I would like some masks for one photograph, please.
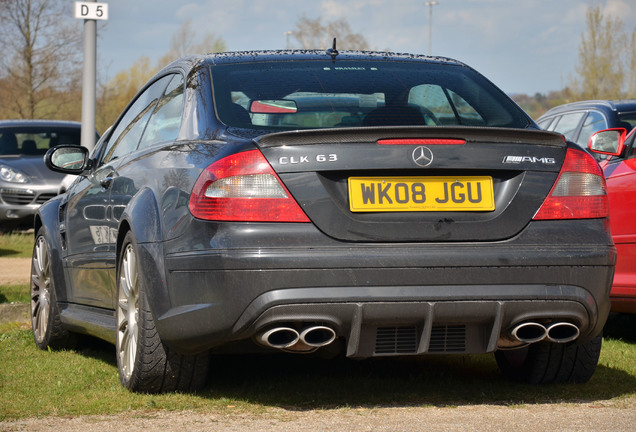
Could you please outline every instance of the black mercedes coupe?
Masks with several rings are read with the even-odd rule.
[[[601,332],[609,312],[609,293],[617,254],[609,232],[606,184],[596,160],[559,134],[541,130],[511,99],[475,70],[453,59],[388,53],[331,51],[236,52],[186,57],[171,64],[149,80],[91,152],[82,147],[60,145],[48,151],[45,162],[53,170],[78,176],[67,192],[41,206],[36,216],[31,288],[33,336],[40,349],[68,347],[77,332],[95,336],[114,343],[121,382],[128,390],[144,392],[189,391],[205,385],[210,356],[219,351],[339,352],[351,358],[462,353],[494,353],[504,375],[534,383],[585,382],[593,375],[601,348]]]

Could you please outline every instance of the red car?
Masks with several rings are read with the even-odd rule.
[[[597,132],[590,138],[589,147],[592,152],[613,156],[599,163],[606,178],[610,209],[610,225],[613,239],[616,245],[618,253],[613,283],[610,295],[612,312],[636,313],[636,223],[634,223],[636,216],[636,127],[629,133],[625,128],[615,128]]]

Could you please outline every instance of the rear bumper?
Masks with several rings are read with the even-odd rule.
[[[559,244],[537,245],[535,236],[556,223],[541,223],[533,235],[490,244],[412,244],[390,245],[341,243],[328,239],[305,224],[299,224],[284,232],[272,232],[273,227],[245,224],[226,225],[203,243],[226,246],[199,250],[174,250],[165,254],[166,293],[157,292],[154,310],[162,339],[182,352],[196,352],[235,341],[252,338],[261,332],[276,325],[302,326],[307,323],[320,323],[333,328],[337,336],[345,339],[349,357],[438,352],[459,352],[474,353],[494,351],[512,326],[527,320],[553,321],[560,320],[576,324],[581,329],[580,341],[587,341],[601,331],[609,312],[609,293],[615,261],[615,249],[610,240],[603,244],[591,244],[577,240],[563,243],[563,232],[554,238]],[[409,351],[379,352],[375,344],[379,330],[393,332],[399,340],[406,332],[411,340]],[[249,247],[240,245],[249,228],[252,238],[276,247]],[[448,345],[444,335],[460,332],[459,342]],[[180,244],[188,243],[191,239],[181,239]],[[279,243],[270,241],[276,234]],[[228,247],[230,239],[237,247]],[[311,246],[300,245],[305,239]]]

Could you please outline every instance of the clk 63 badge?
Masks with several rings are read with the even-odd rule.
[[[308,163],[312,160],[318,163],[333,162],[337,162],[338,158],[337,154],[317,154],[319,155],[311,156],[302,155],[300,156],[284,156],[280,157],[278,161],[280,165],[294,165],[299,164]]]

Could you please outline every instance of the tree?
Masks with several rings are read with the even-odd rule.
[[[369,50],[369,44],[363,35],[359,33],[353,33],[347,21],[343,18],[323,24],[321,18],[311,19],[303,15],[296,24],[296,28],[291,32],[297,44],[297,48],[306,49],[326,49],[332,46],[333,38],[337,38],[337,49],[360,50]]]
[[[61,0],[0,0],[0,51],[2,55],[0,62],[0,97],[2,101],[2,116],[32,119],[58,117],[60,112],[78,112],[77,107],[68,106],[77,103],[77,84],[81,70],[81,28],[68,15],[68,2]]]
[[[226,51],[227,47],[225,42],[221,37],[217,37],[212,33],[207,33],[199,43],[195,42],[195,36],[190,20],[187,20],[173,35],[171,39],[171,47],[168,53],[161,58],[160,63],[162,65],[166,64],[178,58],[188,55],[199,53],[219,52]]]
[[[197,43],[190,21],[186,21],[172,36],[170,50],[153,66],[149,57],[142,57],[138,60],[128,69],[119,73],[105,85],[100,87],[97,102],[97,127],[98,131],[104,131],[113,124],[126,105],[149,79],[163,67],[175,59],[191,54],[206,52],[217,52],[227,50],[225,41],[212,33],[208,33]]]
[[[634,65],[636,65],[636,31],[630,35],[625,31],[622,19],[603,16],[600,6],[589,7],[586,15],[587,31],[582,35],[579,50],[578,62],[575,69],[578,75],[573,81],[571,86],[580,99],[619,99],[629,95],[633,96],[633,92],[636,87]]]
[[[110,81],[99,89],[100,94],[97,100],[97,104],[96,127],[98,131],[104,131],[114,123],[120,113],[146,82],[158,71],[157,67],[152,66],[149,57],[141,57],[128,69],[120,72]]]

